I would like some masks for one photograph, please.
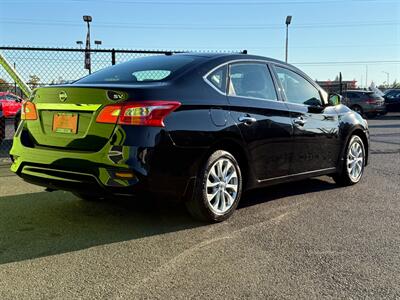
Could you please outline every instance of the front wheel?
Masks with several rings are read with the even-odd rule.
[[[333,177],[335,181],[339,184],[344,185],[352,185],[358,183],[361,179],[364,173],[365,161],[366,156],[364,143],[360,137],[354,134],[350,139],[350,140],[346,148],[345,155],[343,160],[343,164],[341,172]]]
[[[201,169],[196,180],[193,196],[185,203],[191,215],[197,219],[209,222],[219,222],[225,220],[231,216],[236,208],[241,197],[242,191],[242,177],[240,167],[234,156],[227,151],[217,150],[210,156]]]

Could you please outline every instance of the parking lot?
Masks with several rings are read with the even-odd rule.
[[[9,172],[6,166],[0,166],[0,299],[33,298],[57,298],[61,299],[80,298],[157,298],[161,299],[180,298],[207,298],[220,299],[243,298],[400,298],[400,113],[369,120],[371,135],[370,164],[362,181],[355,186],[345,188],[337,187],[329,176],[257,190],[248,193],[233,217],[226,222],[210,225],[193,221],[182,206],[159,204],[151,206],[141,205],[125,200],[115,202],[91,203],[82,202],[69,193],[63,192],[46,193],[41,188],[27,184]]]

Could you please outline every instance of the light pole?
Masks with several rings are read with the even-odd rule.
[[[91,65],[90,48],[91,50],[90,43],[90,22],[92,22],[92,17],[87,15],[86,15],[84,16],[83,17],[83,21],[87,23],[87,28],[88,28],[86,41],[85,54],[85,70],[86,68],[89,72],[90,75],[91,73]]]
[[[386,74],[387,78],[387,87],[389,87],[390,83],[390,78],[389,80],[390,76],[389,72],[383,71],[382,72]]]
[[[79,48],[82,49],[83,42],[81,41],[76,41],[76,44],[79,45]]]
[[[288,30],[290,23],[291,25],[292,16],[287,16],[286,19],[286,23],[285,21],[286,27],[286,44],[285,59],[286,64],[288,61]]]
[[[101,44],[102,46],[102,41],[98,40],[95,40],[94,42],[97,47],[97,50]]]

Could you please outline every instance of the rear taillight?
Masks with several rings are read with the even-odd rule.
[[[367,98],[366,103],[371,104],[377,104],[378,102],[378,100],[376,99],[370,98],[372,99],[368,99]]]
[[[21,109],[21,119],[24,120],[36,120],[37,118],[37,112],[35,104],[29,101],[25,102],[24,102]]]
[[[134,125],[147,126],[164,127],[164,120],[166,116],[178,108],[182,103],[175,101],[146,101],[144,102],[138,102],[119,104],[105,106],[98,115],[96,122],[101,123],[109,123],[125,125]]]

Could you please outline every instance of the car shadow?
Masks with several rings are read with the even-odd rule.
[[[335,184],[333,180],[326,181],[327,177],[319,177],[317,178],[312,178],[300,181],[279,184],[263,188],[251,190],[246,193],[243,199],[239,204],[238,209],[244,208],[255,205],[275,200],[282,198],[321,191],[325,191],[337,188],[339,186]]]
[[[400,128],[400,124],[387,124],[381,125],[375,124],[377,125],[373,124],[375,125],[370,125],[367,127],[372,128]]]
[[[80,250],[95,246],[137,239],[204,226],[208,224],[191,219],[182,204],[164,203],[157,202],[150,205],[140,205],[132,199],[123,199],[93,203],[80,200],[68,192],[37,193],[0,197],[0,264],[19,261]],[[255,190],[247,193],[240,204],[239,209],[284,197],[324,190],[328,190],[337,187],[333,183],[318,179],[309,179],[304,181],[286,184]]]
[[[156,204],[152,206],[140,205],[126,199],[115,201],[104,201],[96,203],[83,201],[66,192],[38,193],[0,197],[0,264],[18,261],[84,249],[94,246],[135,239],[183,230],[204,225],[190,218],[182,205],[161,205]]]
[[[381,116],[378,116],[375,118],[371,120],[377,119],[375,120],[399,120],[400,118],[400,113],[389,113],[389,114]]]

